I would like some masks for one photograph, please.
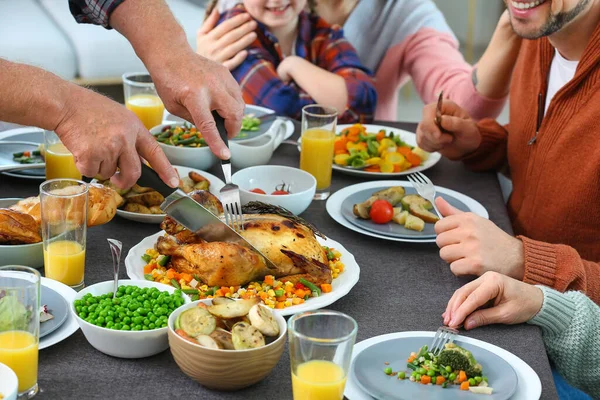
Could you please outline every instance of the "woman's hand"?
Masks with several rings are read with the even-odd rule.
[[[246,13],[238,15],[225,21],[216,27],[219,18],[219,14],[216,8],[204,22],[197,32],[197,53],[202,56],[217,62],[221,63],[231,71],[241,64],[246,58],[248,54],[246,49],[257,37],[254,31],[257,27],[257,23]]]
[[[469,330],[480,326],[499,323],[504,324],[517,324],[525,322],[533,318],[539,311],[543,305],[544,297],[543,293],[539,288],[494,272],[488,272],[479,278],[456,290],[449,302],[443,316],[445,324],[452,327],[457,327],[463,324],[465,329]]]

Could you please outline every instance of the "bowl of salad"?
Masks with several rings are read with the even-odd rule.
[[[201,132],[195,126],[185,122],[172,122],[159,125],[151,129],[150,132],[158,142],[171,164],[184,166],[201,170],[206,170],[213,166],[217,158],[210,150]]]

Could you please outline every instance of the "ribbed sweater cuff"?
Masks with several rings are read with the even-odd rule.
[[[539,284],[550,287],[555,287],[556,275],[557,262],[556,249],[554,245],[530,239],[522,236],[517,236],[523,243],[525,263],[525,272],[523,281],[530,284]]]
[[[574,302],[567,296],[559,292],[544,286],[538,285],[544,295],[544,299],[542,307],[536,316],[527,323],[539,326],[547,334],[557,335],[568,329],[576,310]]]
[[[499,124],[494,120],[488,119],[484,119],[478,123],[481,135],[481,142],[478,148],[473,152],[463,157],[462,160],[466,165],[475,170],[485,170],[499,168],[504,163],[506,154],[506,147],[507,133],[504,127]]]

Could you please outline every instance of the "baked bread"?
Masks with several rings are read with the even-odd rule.
[[[40,233],[40,226],[32,216],[18,211],[4,208],[0,208],[0,244],[29,244],[41,242],[42,240]]]

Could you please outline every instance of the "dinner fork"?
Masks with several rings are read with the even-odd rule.
[[[435,335],[431,345],[429,351],[435,355],[437,355],[445,348],[446,344],[453,342],[458,332],[456,329],[451,328],[443,326],[445,327],[439,327]]]
[[[221,160],[221,164],[226,184],[220,191],[220,199],[223,205],[224,210],[225,222],[238,233],[244,230],[242,209],[241,204],[239,187],[231,182],[231,160]],[[228,141],[227,132],[225,128],[224,120],[215,110],[212,113],[216,126],[221,138],[228,148]]]
[[[442,218],[442,216],[435,204],[435,198],[436,192],[435,187],[430,179],[426,176],[420,172],[415,172],[408,175],[407,178],[412,184],[415,189],[419,195],[429,201],[440,218]]]
[[[118,282],[119,268],[122,248],[122,244],[119,240],[109,238],[108,240],[112,255],[114,275],[113,276],[114,280],[113,291],[113,299],[115,298],[117,293],[118,287]]]

